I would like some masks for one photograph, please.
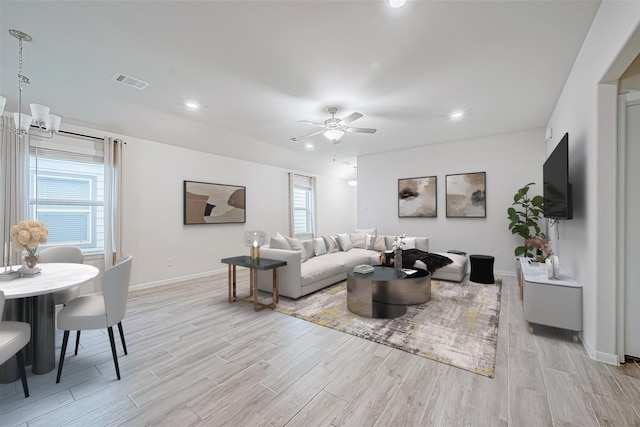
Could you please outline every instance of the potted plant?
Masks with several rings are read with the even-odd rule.
[[[514,195],[512,207],[508,207],[508,217],[510,221],[509,228],[513,235],[519,235],[523,240],[523,245],[516,247],[514,252],[516,256],[533,257],[535,248],[529,245],[527,240],[538,237],[545,237],[537,223],[542,217],[544,201],[543,197],[539,195],[531,197],[529,195],[530,187],[536,183],[531,182],[518,190]]]

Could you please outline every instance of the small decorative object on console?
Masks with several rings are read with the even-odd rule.
[[[11,227],[11,236],[13,240],[13,247],[16,252],[21,252],[24,250],[28,253],[23,257],[26,265],[20,270],[22,276],[34,276],[40,274],[40,270],[36,266],[38,259],[36,252],[39,244],[47,243],[49,231],[45,224],[36,220],[25,220]]]
[[[373,266],[364,264],[362,264],[354,267],[354,273],[365,274],[367,274],[372,272],[376,269]]]
[[[244,234],[244,240],[245,246],[250,247],[250,253],[252,261],[259,263],[260,257],[260,246],[265,244],[267,241],[267,237],[265,231],[246,231]]]
[[[402,268],[402,250],[403,250],[402,246],[405,245],[404,239],[406,238],[406,234],[402,234],[395,237],[393,245],[394,257],[394,266],[397,273],[401,272]]]

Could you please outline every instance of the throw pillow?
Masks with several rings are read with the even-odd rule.
[[[372,228],[368,229],[356,229],[354,230],[354,234],[367,234],[376,235],[377,233],[377,228]]]
[[[353,246],[353,248],[360,248],[364,249],[366,246],[365,239],[367,235],[365,234],[352,234],[349,236]]]
[[[336,237],[334,236],[323,236],[324,241],[325,239],[325,244],[327,248],[327,253],[331,253],[338,252],[339,248]]]
[[[303,246],[301,242],[297,239],[286,236],[284,236],[284,237],[290,246],[291,250],[298,251],[300,252],[301,256],[301,261],[304,262],[308,259],[307,256],[306,251]]]
[[[404,239],[404,243],[405,243],[402,247],[403,250],[408,249],[415,249],[416,247],[416,238],[414,237],[408,237]]]
[[[302,240],[301,243],[305,250],[306,255],[306,259],[303,262],[308,260],[315,256],[314,248],[313,243],[313,239],[309,239],[305,240]]]
[[[352,249],[353,245],[348,234],[346,233],[340,233],[342,234],[338,234],[338,241],[340,245],[341,249],[341,250],[346,252]]]
[[[277,249],[290,250],[291,248],[289,244],[285,238],[279,233],[277,233],[277,235],[273,237],[271,237],[270,242],[270,248]]]
[[[365,249],[372,250],[374,249],[375,237],[377,236],[370,234],[365,234]]]
[[[373,249],[382,252],[387,250],[386,244],[384,236],[375,236],[374,240]]]
[[[314,238],[313,241],[313,246],[315,255],[318,256],[322,255],[327,253],[327,248],[325,243],[324,238],[320,237],[318,238]]]

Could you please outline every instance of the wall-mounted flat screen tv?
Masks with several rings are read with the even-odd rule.
[[[543,179],[544,217],[556,219],[573,219],[572,196],[572,188],[569,182],[568,133],[566,133],[544,163],[543,172]]]

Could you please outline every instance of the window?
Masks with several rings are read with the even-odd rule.
[[[314,238],[315,226],[315,178],[294,174],[290,174],[291,188],[291,192],[290,196],[292,203],[292,235],[297,238],[304,239]]]
[[[90,155],[42,149],[32,147],[30,157],[30,178],[29,203],[30,217],[45,223],[49,230],[49,239],[43,247],[66,245],[78,246],[86,253],[104,252],[104,165],[101,159]]]

